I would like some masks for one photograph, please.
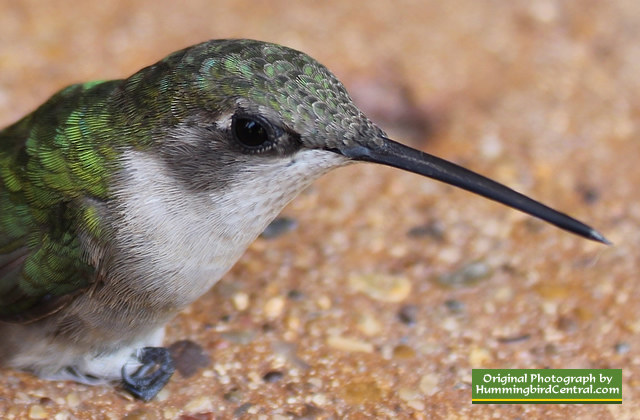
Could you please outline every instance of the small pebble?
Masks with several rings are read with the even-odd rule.
[[[398,392],[398,396],[407,403],[408,406],[412,408],[420,411],[424,410],[424,402],[420,401],[422,397],[416,390],[409,388],[401,388]]]
[[[581,196],[584,203],[589,205],[594,204],[599,200],[600,196],[600,192],[596,188],[585,185],[580,185],[578,188],[578,192]]]
[[[427,396],[431,396],[435,394],[438,390],[439,377],[436,374],[430,373],[422,376],[419,385],[419,390]]]
[[[578,324],[575,319],[565,316],[560,316],[558,319],[556,324],[558,329],[565,332],[569,333],[573,333],[577,331],[579,327]]]
[[[187,415],[180,415],[179,420],[214,420],[213,413],[209,412],[205,412],[207,413],[199,413]]]
[[[497,341],[504,344],[508,344],[515,343],[528,340],[531,337],[530,334],[523,334],[521,335],[514,336],[508,337],[499,337],[498,336]]]
[[[549,343],[544,346],[544,354],[547,356],[555,356],[559,354],[559,352],[558,348],[555,344],[551,343]]]
[[[249,305],[249,295],[243,292],[240,292],[235,294],[232,297],[232,301],[235,308],[239,311],[243,311],[247,309]]]
[[[295,415],[294,419],[305,420],[311,420],[327,418],[332,418],[325,415],[323,417],[324,410],[312,404],[305,404],[301,408],[300,412]]]
[[[184,406],[185,411],[192,413],[200,413],[213,411],[213,403],[209,397],[205,396],[201,396],[191,400]]]
[[[438,276],[437,280],[440,285],[451,287],[464,287],[472,285],[483,279],[489,277],[491,273],[490,267],[485,263],[481,261],[473,262],[464,265],[458,270]]]
[[[265,239],[273,239],[278,237],[290,231],[294,230],[297,226],[297,222],[295,219],[287,217],[277,217],[267,226],[260,236]]]
[[[32,419],[44,419],[49,418],[49,414],[48,413],[41,405],[36,404],[29,407],[29,418]]]
[[[322,406],[327,404],[327,398],[324,394],[318,393],[312,396],[311,400],[314,404],[318,406]]]
[[[569,287],[563,285],[546,283],[547,282],[543,282],[533,287],[536,291],[543,299],[548,299],[563,300],[574,293]]]
[[[274,354],[285,359],[289,363],[290,363],[298,369],[304,370],[309,369],[309,365],[297,355],[297,351],[296,344],[294,343],[283,341],[276,341],[272,343],[272,350]]]
[[[404,360],[411,359],[415,357],[416,353],[414,349],[406,345],[399,345],[393,348],[393,357],[396,359]]]
[[[400,388],[398,391],[398,395],[401,400],[408,401],[414,399],[418,399],[421,397],[419,393],[415,390],[411,388],[403,387],[405,388]]]
[[[543,301],[542,302],[541,307],[544,313],[551,316],[555,316],[557,314],[558,310],[559,302],[561,302],[561,300],[545,300]],[[545,331],[545,334],[550,334],[549,331]]]
[[[256,330],[249,329],[247,330],[236,330],[221,332],[220,335],[223,338],[234,343],[244,345],[251,343],[255,338],[257,334]]]
[[[502,140],[499,135],[494,132],[490,132],[481,137],[479,144],[480,152],[483,158],[488,160],[491,159],[495,159],[500,156],[503,150]]]
[[[445,305],[450,312],[453,313],[458,314],[463,312],[465,308],[465,304],[462,302],[454,299],[450,299],[445,301]]]
[[[131,411],[124,415],[123,420],[154,420],[156,417],[155,413],[151,409],[147,407],[143,407],[141,408],[137,408]]]
[[[587,322],[592,320],[594,316],[593,312],[589,309],[586,308],[582,306],[578,307],[573,311],[579,321],[583,322]],[[640,329],[637,331],[640,332]]]
[[[209,366],[211,362],[210,356],[206,354],[201,346],[190,340],[179,340],[169,346],[169,350],[174,361],[175,368],[184,378],[188,378],[192,376],[200,369]]]
[[[77,407],[80,403],[80,399],[78,394],[74,392],[71,392],[65,397],[66,403],[69,408],[73,408]]]
[[[286,301],[284,297],[280,296],[276,296],[269,299],[266,303],[264,307],[264,312],[267,317],[271,319],[275,319],[281,315],[284,309]]]
[[[355,405],[367,403],[368,404],[374,404],[383,398],[383,393],[379,386],[373,381],[367,382],[355,382],[347,383],[342,389],[344,394],[344,398],[349,404]]]
[[[620,343],[616,343],[614,347],[617,354],[624,354],[628,353],[630,349],[630,345],[628,343],[624,342],[618,342]]]
[[[459,330],[459,324],[458,320],[454,317],[453,316],[449,316],[445,318],[440,322],[440,327],[444,330],[449,332],[453,332]]]
[[[398,317],[401,322],[407,325],[411,326],[415,325],[418,313],[418,307],[415,305],[405,305],[400,308],[398,313]]]
[[[545,227],[545,224],[541,221],[537,219],[531,218],[527,218],[529,219],[526,219],[523,226],[525,227],[528,232],[534,233],[538,233],[542,231]]]
[[[357,292],[361,292],[376,300],[386,302],[400,302],[404,300],[410,295],[412,288],[412,283],[407,277],[382,274],[358,274],[349,276],[349,283],[352,289]]]
[[[286,324],[288,330],[294,331],[299,329],[302,325],[302,320],[297,316],[293,315],[289,315],[285,320],[285,324]]]
[[[263,332],[268,333],[274,331],[275,329],[274,325],[271,323],[263,323],[261,327]]]
[[[459,246],[451,245],[447,245],[449,246],[444,246],[440,247],[435,255],[436,258],[443,263],[448,264],[453,264],[459,262],[463,257],[462,251]]]
[[[245,416],[253,405],[253,404],[248,402],[241,405],[237,408],[235,409],[233,414],[235,418],[243,417]]]
[[[287,298],[293,301],[300,301],[304,298],[304,294],[300,291],[296,289],[292,289],[294,290],[290,290],[287,295]]]
[[[323,380],[317,377],[310,377],[307,381],[313,388],[318,389],[319,389],[323,387]]]
[[[328,296],[324,295],[321,295],[317,300],[317,304],[319,308],[323,310],[327,310],[331,308],[332,304],[331,300]]]
[[[266,382],[269,383],[274,383],[282,379],[284,375],[283,374],[282,372],[278,371],[269,371],[264,375],[262,379]]]
[[[440,221],[435,221],[424,225],[422,225],[411,228],[407,233],[407,236],[414,238],[428,237],[434,239],[441,242],[444,238],[444,226]]]
[[[362,352],[371,353],[375,350],[372,344],[358,339],[348,337],[340,336],[330,336],[327,340],[327,344],[331,347],[340,350],[352,352]]]
[[[407,400],[407,405],[417,411],[421,412],[425,410],[425,405],[422,401],[418,400],[409,400],[408,402]]]
[[[242,391],[240,389],[234,388],[223,395],[223,398],[227,401],[234,403],[239,403],[244,399],[244,395]]]
[[[494,297],[498,302],[506,302],[510,301],[513,297],[514,292],[512,288],[508,286],[502,286],[495,290]]]
[[[169,420],[178,418],[180,411],[177,407],[168,407],[163,410],[163,415],[164,419]]]
[[[380,333],[382,329],[382,325],[372,314],[366,313],[361,313],[357,320],[357,327],[359,331],[368,336],[372,336],[376,335]]]
[[[479,368],[483,367],[492,359],[489,350],[485,349],[486,348],[473,347],[470,352],[469,359],[469,363],[472,368]]]
[[[166,401],[170,396],[171,395],[169,390],[166,386],[165,388],[161,389],[156,396],[155,395],[154,401]]]

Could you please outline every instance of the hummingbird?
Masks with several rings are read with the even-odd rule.
[[[355,106],[342,83],[324,66],[303,52],[253,39],[210,40],[176,52],[125,79],[76,84],[61,90],[30,114],[0,132],[0,337],[0,364],[54,380],[71,380],[87,384],[118,383],[137,398],[149,401],[164,387],[174,370],[171,354],[162,344],[165,324],[210,288],[232,267],[248,246],[296,195],[329,170],[356,162],[370,162],[391,166],[448,183],[520,210],[582,237],[608,244],[606,237],[587,225],[461,166],[393,141]]]

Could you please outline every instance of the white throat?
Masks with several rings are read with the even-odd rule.
[[[312,182],[331,169],[348,163],[347,159],[332,152],[317,150],[303,150],[290,157],[260,161],[240,173],[222,189],[198,193],[186,190],[170,173],[161,159],[147,153],[132,150],[125,152],[121,186],[117,194],[120,203],[117,230],[117,239],[120,249],[125,249],[132,264],[128,274],[135,276],[136,287],[146,291],[155,290],[161,299],[179,308],[187,305],[204,293],[226,273],[250,244],[279,213],[285,205]]]

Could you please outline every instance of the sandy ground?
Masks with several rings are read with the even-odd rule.
[[[152,419],[267,418],[638,418],[640,322],[637,280],[640,210],[637,186],[640,182],[640,3],[635,0],[509,1],[474,0],[369,2],[203,1],[8,1],[0,1],[0,125],[9,124],[34,108],[59,88],[73,82],[124,77],[177,49],[211,38],[247,37],[282,43],[309,53],[338,74],[364,111],[398,140],[467,166],[586,221],[603,232],[616,246],[607,247],[587,241],[465,192],[397,170],[370,165],[356,165],[330,173],[304,193],[282,213],[296,222],[296,228],[273,239],[258,239],[230,273],[218,285],[168,325],[167,344],[186,339],[202,347],[204,361],[194,374],[176,375],[153,403],[141,403],[110,387],[89,387],[68,382],[47,382],[13,370],[0,371],[0,418]],[[471,404],[471,369],[475,367],[510,368],[623,368],[623,405],[526,405],[480,406]]]

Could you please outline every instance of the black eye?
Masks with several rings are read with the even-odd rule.
[[[233,118],[232,128],[233,134],[238,142],[244,146],[250,148],[261,148],[269,145],[272,141],[269,134],[267,123],[255,117],[249,117],[241,116]]]

